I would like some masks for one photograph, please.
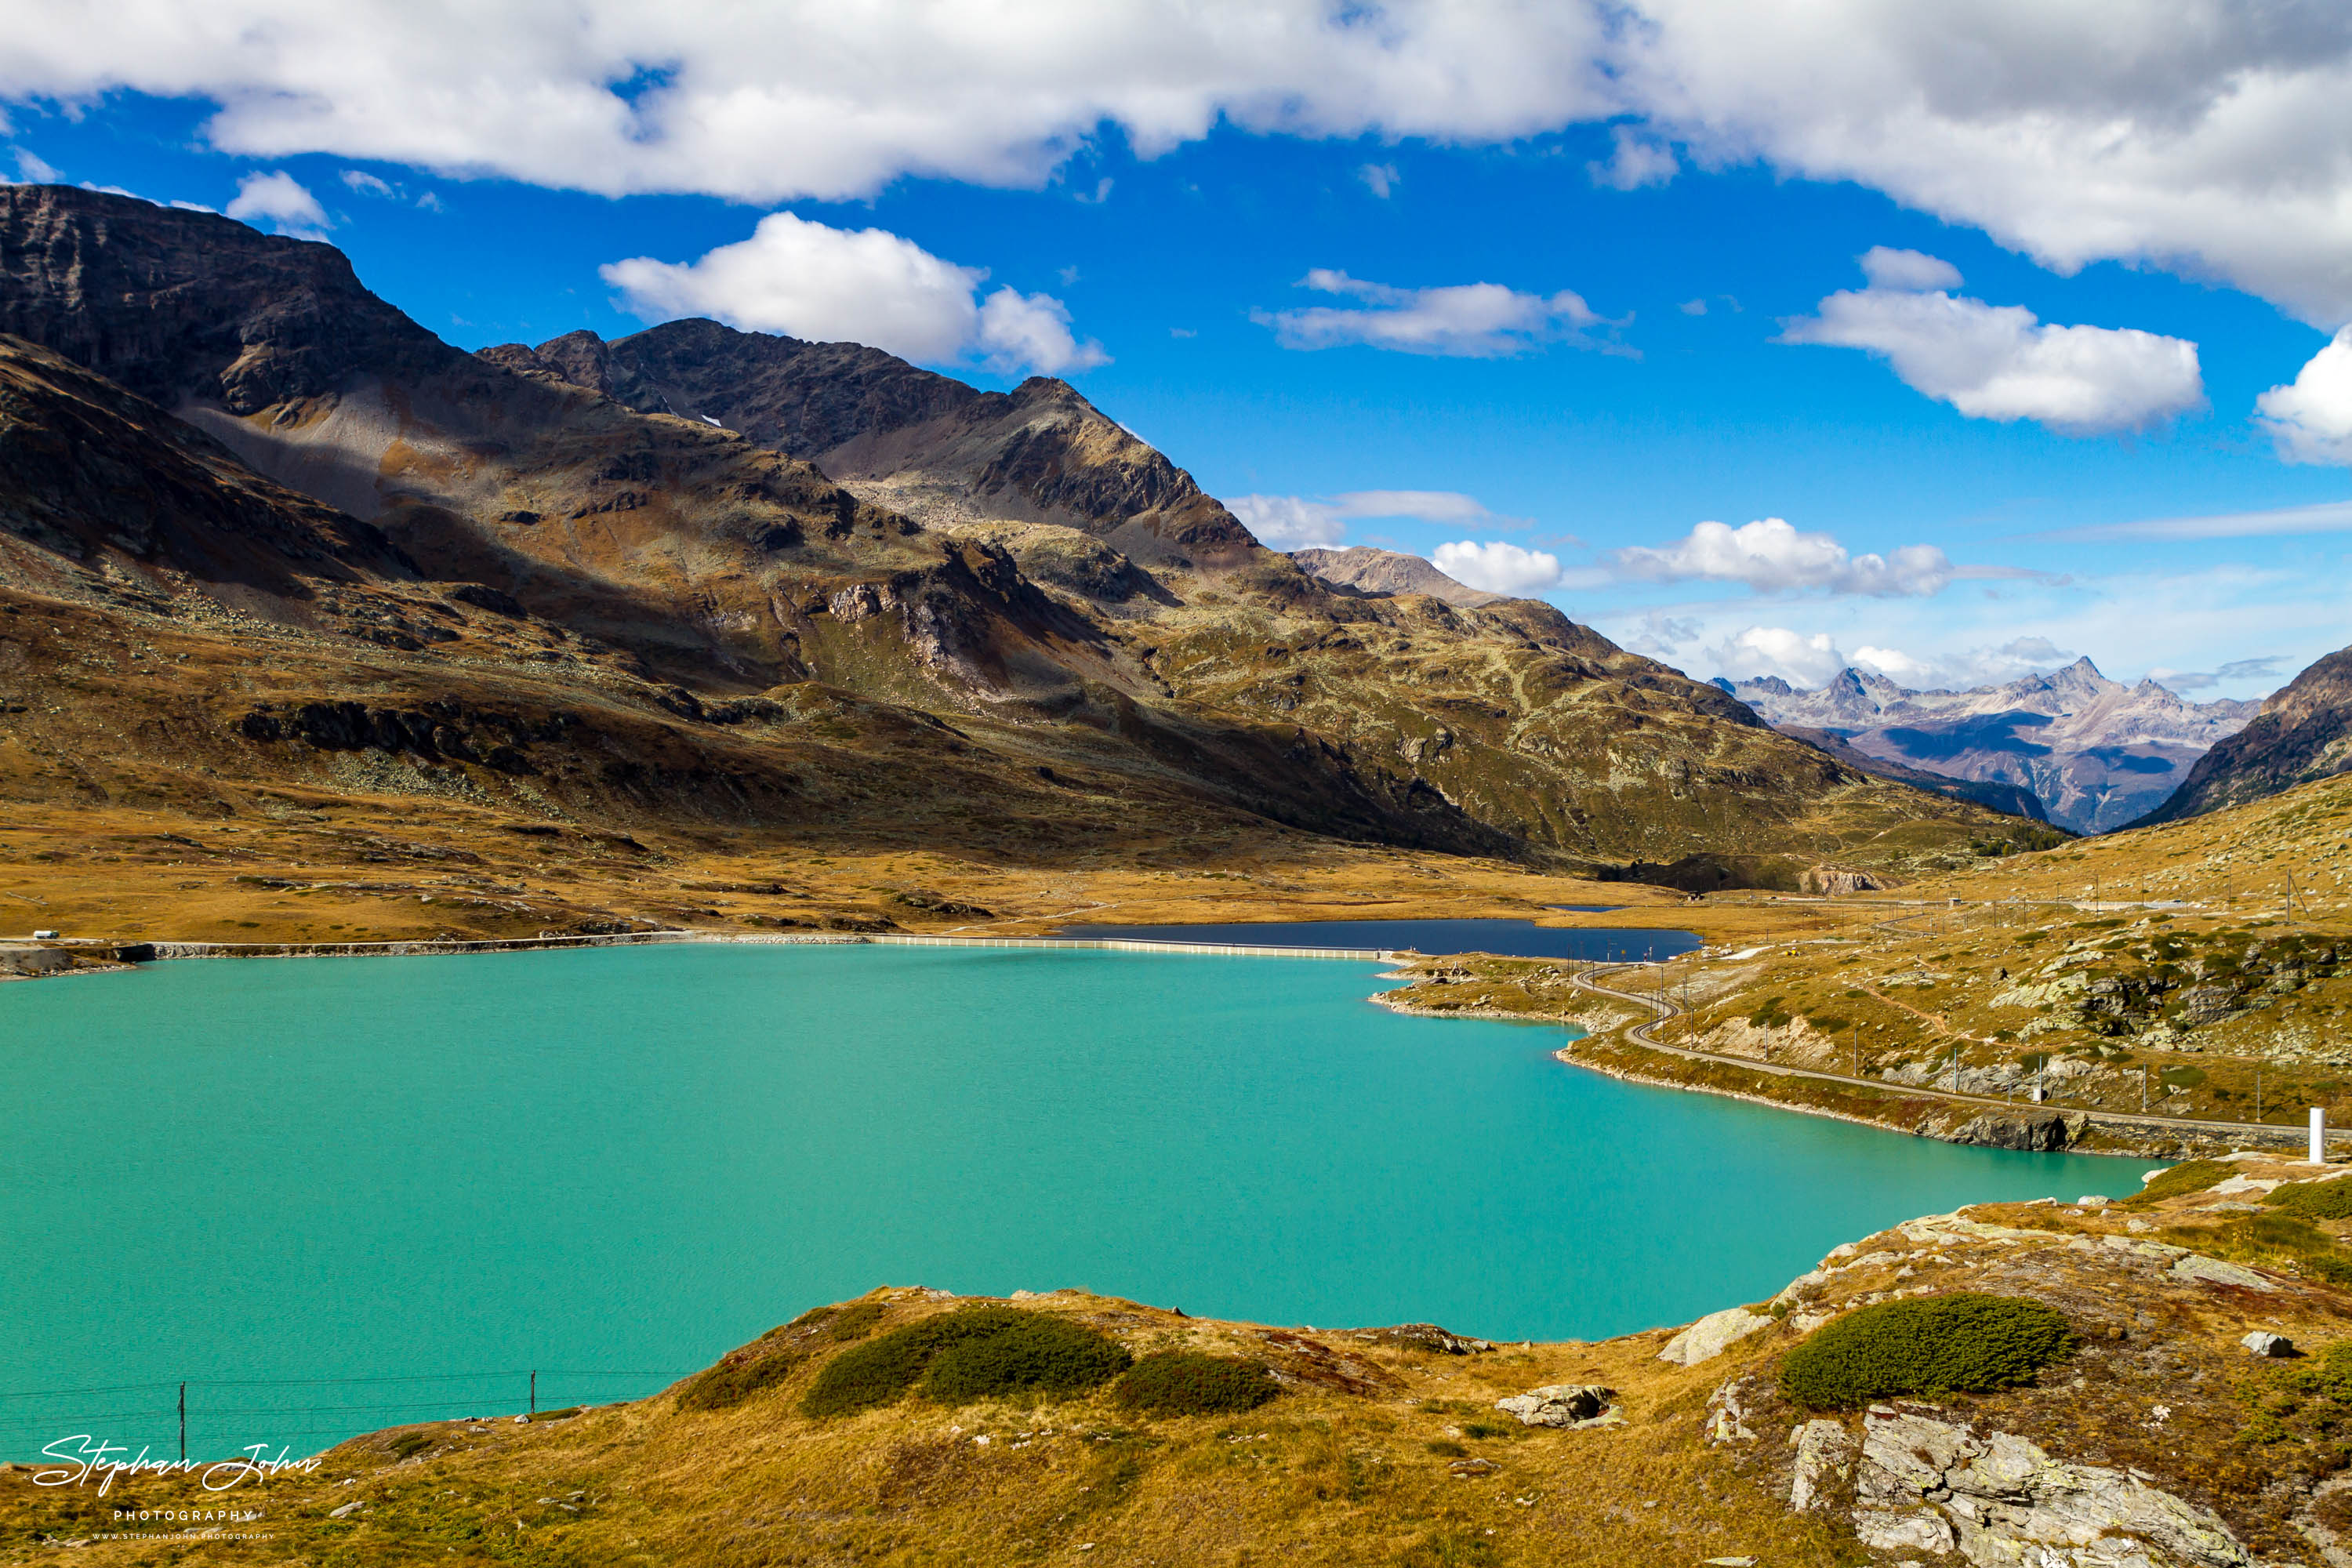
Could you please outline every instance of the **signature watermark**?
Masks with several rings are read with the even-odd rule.
[[[194,1475],[205,1491],[225,1492],[248,1480],[265,1481],[280,1473],[309,1474],[320,1468],[319,1458],[291,1458],[284,1447],[275,1458],[268,1457],[268,1444],[254,1444],[239,1451],[238,1458],[213,1460],[150,1458],[151,1448],[143,1446],[133,1458],[129,1446],[108,1443],[92,1435],[81,1434],[58,1439],[43,1447],[41,1458],[63,1462],[60,1468],[36,1471],[32,1479],[36,1486],[53,1487],[97,1485],[99,1496],[108,1495],[115,1482],[147,1475],[162,1478],[176,1475]]]

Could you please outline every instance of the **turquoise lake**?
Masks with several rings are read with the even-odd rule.
[[[191,1453],[283,1443],[298,1453],[401,1420],[521,1410],[533,1368],[541,1407],[644,1394],[808,1308],[890,1282],[991,1294],[1073,1285],[1208,1315],[1330,1327],[1424,1320],[1489,1338],[1600,1338],[1763,1298],[1842,1240],[1969,1201],[2136,1191],[2144,1163],[1965,1149],[1708,1097],[1625,1085],[1552,1061],[1557,1029],[1396,1016],[1368,1003],[1379,967],[1360,963],[1077,951],[680,945],[484,956],[170,963],[130,973],[0,987],[0,1456],[25,1458],[69,1433],[173,1449],[174,1384],[191,1379]]]

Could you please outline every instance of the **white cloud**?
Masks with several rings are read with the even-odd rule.
[[[2181,671],[2164,667],[2150,668],[2149,678],[2177,691],[2185,693],[2210,689],[2220,685],[2248,680],[2273,680],[2281,674],[2279,656],[2261,656],[2228,661],[2212,671]]]
[[[1801,689],[1817,689],[1848,667],[1882,677],[1911,689],[1963,689],[2000,684],[2030,675],[2046,674],[2074,661],[2077,655],[2039,637],[2017,637],[2000,647],[1979,647],[1917,656],[1898,647],[1864,643],[1848,654],[1840,650],[1836,637],[1829,632],[1802,633],[1786,628],[1750,626],[1704,651],[1718,672],[1738,681],[1774,675]]]
[[[1874,246],[1858,260],[1871,287],[1878,289],[1918,291],[1950,289],[1959,287],[1963,279],[1956,268],[1945,260],[1914,250]]]
[[[2282,455],[2293,462],[2352,465],[2352,328],[2346,328],[2303,367],[2293,384],[2273,387],[2257,396],[2258,422],[2277,442]]]
[[[1733,0],[1566,0],[1549,5],[1403,0],[1373,9],[1315,0],[1041,0],[978,9],[898,0],[852,6],[793,0],[747,8],[732,0],[488,1],[418,12],[380,0],[301,8],[275,0],[58,0],[16,9],[0,43],[0,100],[91,102],[121,88],[219,104],[202,133],[219,150],[265,159],[309,152],[607,193],[691,191],[756,203],[868,196],[902,174],[1037,187],[1108,127],[1148,158],[1229,123],[1246,132],[1494,145],[1574,124],[1620,121],[1711,167],[1759,159],[1782,174],[1860,184],[1948,221],[1976,226],[2062,272],[2113,258],[2226,279],[2334,328],[2352,312],[2352,16],[2326,0],[2073,0],[2053,5],[1920,5],[1916,0],[1825,0],[1794,8]]]
[[[1280,312],[1253,311],[1250,319],[1275,331],[1283,347],[1307,351],[1357,343],[1401,352],[1454,357],[1498,357],[1519,353],[1546,342],[1563,341],[1587,347],[1597,346],[1583,330],[1602,322],[1580,296],[1566,289],[1547,298],[1486,283],[1412,289],[1357,279],[1339,270],[1316,268],[1299,286],[1362,301],[1369,309],[1311,308]]]
[[[392,199],[400,194],[398,188],[375,174],[362,170],[346,170],[341,174],[341,183],[357,194]]]
[[[940,363],[976,354],[995,368],[1059,374],[1108,363],[1100,345],[1074,338],[1066,308],[1048,296],[1000,288],[982,300],[976,296],[987,271],[947,262],[901,237],[874,228],[849,232],[776,212],[761,220],[751,238],[711,250],[692,263],[677,264],[640,256],[600,268],[604,281],[622,290],[628,310],[649,321],[707,314],[740,328],[812,340],[857,342],[918,361]]]
[[[1448,575],[1471,587],[1503,595],[1527,595],[1560,585],[1563,574],[1559,558],[1549,552],[1529,551],[1506,542],[1464,541],[1439,544],[1431,557],[1436,566]]]
[[[1628,547],[1612,552],[1609,559],[1620,576],[1642,581],[1666,582],[1695,580],[1739,583],[1760,594],[1810,590],[1881,597],[1933,595],[1950,582],[1956,571],[1940,548],[1921,543],[1899,547],[1886,554],[1853,555],[1831,534],[1799,531],[1783,519],[1767,518],[1734,529],[1719,521],[1701,521],[1686,536],[1663,547]]]
[[[1717,671],[1736,681],[1775,676],[1802,689],[1819,688],[1848,663],[1827,632],[1807,636],[1786,628],[1750,626],[1705,651]]]
[[[1273,550],[1339,545],[1346,535],[1345,524],[1335,507],[1294,497],[1251,494],[1224,500],[1223,503],[1263,543]]]
[[[1586,166],[1588,176],[1594,184],[1623,192],[1670,182],[1679,171],[1679,160],[1670,144],[1622,123],[1612,129],[1613,150],[1607,162],[1589,162]]]
[[[1289,496],[1251,495],[1225,500],[1223,503],[1269,547],[1286,549],[1339,543],[1345,536],[1347,519],[1412,519],[1454,528],[1517,529],[1529,526],[1526,521],[1496,514],[1473,496],[1456,492],[1423,490],[1360,490],[1321,499]]]
[[[1316,0],[1045,0],[975,9],[903,0],[853,6],[790,0],[749,8],[730,0],[581,0],[560,7],[513,0],[417,10],[376,0],[302,9],[269,1],[58,0],[11,21],[0,46],[0,98],[92,99],[116,88],[209,99],[223,106],[204,130],[215,147],[264,158],[305,151],[604,192],[695,191],[757,203],[869,195],[902,174],[1038,187],[1108,124],[1148,158],[1206,135],[1223,121],[1249,131],[1349,139],[1373,132],[1496,143],[1611,110],[1596,59],[1601,22],[1582,4],[1509,9],[1412,4],[1366,15]]]
[[[61,183],[64,177],[60,171],[29,150],[16,149],[14,153],[17,173],[16,183],[39,184]]]
[[[1643,21],[1616,34],[1622,89],[1663,131],[1713,161],[1762,158],[1785,174],[1861,183],[1945,219],[1974,226],[2062,273],[2105,258],[2141,261],[2233,282],[2334,327],[2352,313],[2352,16],[2341,5],[2184,0],[2152,5],[2090,0],[2052,5],[1919,5],[1912,0],[1827,0],[1796,8],[1719,0],[1638,0]]]
[[[1818,316],[1789,321],[1779,342],[1862,348],[1887,360],[1904,383],[1969,416],[2008,422],[2028,417],[2068,435],[2135,429],[2202,405],[2204,399],[2196,343],[2136,330],[2042,325],[2023,307],[1997,307],[1940,290],[1958,284],[1958,271],[1931,256],[1877,247],[1864,258],[1872,281],[1865,289],[1840,291],[1821,301]]]
[[[1095,342],[1079,343],[1072,332],[1070,311],[1062,302],[1041,292],[1024,296],[1008,286],[990,293],[981,305],[976,348],[990,367],[1007,374],[1025,368],[1049,374],[1090,368],[1108,363],[1109,356]]]
[[[1525,527],[1518,520],[1501,518],[1474,497],[1459,492],[1423,490],[1366,490],[1343,493],[1334,499],[1339,516],[1370,518],[1407,518],[1463,527]]]
[[[1706,316],[1708,312],[1708,304],[1703,297],[1683,302],[1677,309],[1683,313],[1691,316]]]
[[[2027,676],[2047,674],[2074,661],[2079,655],[2041,636],[2015,637],[2001,645],[1943,650],[1919,657],[1899,648],[1864,644],[1855,647],[1849,661],[1857,668],[1884,676],[1902,686],[1916,689],[1966,689],[2006,683]]]
[[[1695,618],[1675,617],[1663,611],[1654,610],[1647,613],[1634,629],[1616,640],[1631,651],[1659,658],[1668,658],[1683,647],[1697,639],[1703,633],[1702,624]]]
[[[238,181],[238,193],[224,210],[228,217],[257,225],[267,223],[278,234],[309,239],[321,239],[331,224],[325,211],[311,193],[286,173],[249,174]]]
[[[2060,542],[2178,541],[2278,536],[2352,531],[2352,500],[2246,512],[2140,521],[2050,531],[2035,537]]]
[[[1380,199],[1386,200],[1391,196],[1394,188],[1402,180],[1395,163],[1376,164],[1365,163],[1358,171],[1358,178]]]

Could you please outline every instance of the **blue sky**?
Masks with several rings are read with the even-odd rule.
[[[1057,121],[999,124],[992,106],[958,107],[917,138],[860,129],[809,152],[716,141],[707,125],[645,119],[721,63],[688,52],[666,77],[552,82],[641,120],[605,150],[451,122],[421,128],[374,112],[381,79],[291,80],[286,59],[165,67],[64,32],[0,57],[0,168],[207,205],[342,247],[369,285],[460,346],[541,340],[582,325],[617,337],[668,314],[704,313],[805,337],[862,337],[988,386],[1053,370],[1167,453],[1277,543],[1371,543],[1430,555],[1481,584],[1537,592],[1610,636],[1698,675],[1776,673],[1814,682],[1853,659],[1914,685],[2001,679],[2087,654],[2119,679],[2157,673],[2195,698],[2258,695],[2345,641],[2352,499],[2352,347],[2330,348],[2352,305],[2351,234],[2154,132],[2131,184],[2061,143],[2021,179],[1981,149],[2006,112],[2114,114],[2116,92],[2187,92],[2209,120],[2233,110],[2252,71],[2286,103],[2344,79],[2341,32],[2246,48],[2204,89],[2038,76],[1923,129],[1858,96],[1826,140],[1801,100],[1768,94],[1775,60],[1721,62],[1693,43],[1633,113],[1569,68],[1612,46],[1599,34],[1517,40],[1563,63],[1516,87],[1494,31],[1424,20],[1420,45],[1495,91],[1447,97],[1376,60],[1345,86],[1357,40],[1300,34],[1297,85],[1185,79],[1190,123],[1143,61],[1130,103],[1081,100]],[[940,89],[889,79],[862,84],[875,104],[929,107]],[[2187,33],[2142,40],[2154,58],[2231,53]],[[1004,74],[1079,69],[1013,38]],[[539,33],[486,39],[527,76]],[[2317,175],[2347,182],[2343,114]],[[1652,6],[1666,40],[1704,5]],[[1141,46],[1177,23],[1137,6]],[[1887,9],[1852,0],[1865,28]]]

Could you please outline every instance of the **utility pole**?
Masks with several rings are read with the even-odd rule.
[[[183,1382],[179,1384],[178,1402],[179,1438],[179,1458],[184,1463],[186,1458],[186,1384]]]
[[[2254,1120],[2258,1124],[2263,1121],[2263,1092],[2262,1069],[2258,1064],[2255,1073],[2255,1089],[2256,1114]]]
[[[536,1370],[530,1372],[530,1385],[529,1414],[535,1415],[536,1412]]]
[[[2141,1109],[2144,1115],[2149,1109],[2151,1067],[2144,1062],[2143,1066],[2142,1103]]]

